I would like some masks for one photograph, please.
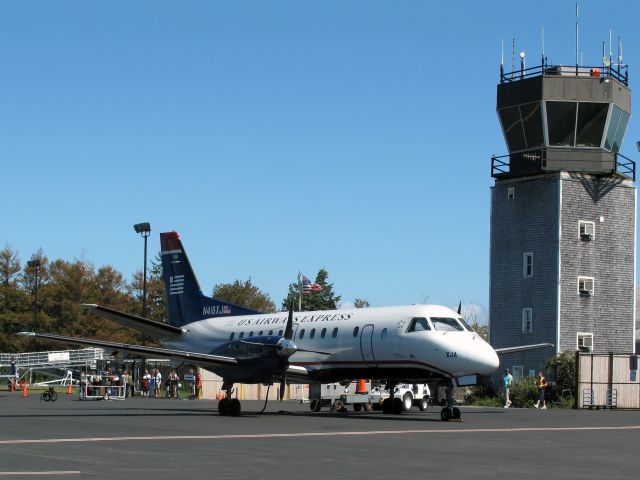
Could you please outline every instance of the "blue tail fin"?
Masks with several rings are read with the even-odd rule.
[[[160,233],[162,265],[169,324],[178,327],[207,318],[216,317],[256,314],[261,312],[205,296],[199,285],[177,232]]]

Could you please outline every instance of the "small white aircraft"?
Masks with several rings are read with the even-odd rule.
[[[454,383],[463,377],[472,384],[495,371],[499,364],[496,351],[486,342],[454,311],[444,306],[422,305],[325,311],[262,313],[206,296],[202,293],[178,234],[174,232],[160,233],[163,271],[169,318],[168,323],[161,323],[93,304],[83,305],[88,311],[157,338],[163,347],[151,347],[41,333],[24,332],[20,334],[76,344],[95,346],[123,352],[188,361],[214,372],[223,379],[223,389],[228,395],[217,405],[220,415],[240,415],[241,407],[239,400],[230,396],[235,383],[280,383],[281,400],[287,383],[318,383],[346,381],[356,378],[385,379],[390,392],[399,383],[446,382],[448,400],[440,415],[443,420],[460,418],[460,410],[453,406],[451,393]],[[401,398],[388,398],[383,405],[383,412],[397,414],[402,412]],[[503,350],[530,349],[540,344]]]

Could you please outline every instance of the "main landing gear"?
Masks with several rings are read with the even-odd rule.
[[[233,390],[233,383],[223,381],[223,385],[221,389],[225,391],[225,397],[220,400],[218,404],[218,411],[220,416],[239,416],[241,412],[241,406],[240,401],[236,398],[231,397]]]
[[[400,398],[394,398],[394,391],[397,384],[395,383],[387,383],[386,388],[390,393],[389,398],[385,399],[382,404],[382,409],[384,414],[393,414],[398,415],[402,413],[403,409],[403,400]]]
[[[441,411],[441,421],[457,420],[462,421],[460,409],[456,407],[454,407],[453,390],[454,387],[452,379],[447,379],[446,388],[446,405]]]

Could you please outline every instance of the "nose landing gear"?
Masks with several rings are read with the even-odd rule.
[[[462,421],[461,413],[459,408],[452,406],[454,405],[453,392],[454,385],[452,379],[447,379],[445,393],[446,391],[446,405],[441,411],[441,420],[446,421],[455,420]]]

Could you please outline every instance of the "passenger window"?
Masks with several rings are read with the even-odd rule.
[[[353,337],[357,337],[359,330],[359,326],[356,326],[354,329],[353,333]]]
[[[321,338],[325,338],[327,329],[325,328],[324,327],[321,331]]]
[[[239,337],[239,339],[242,339],[244,336],[244,332],[240,332]]]
[[[338,337],[337,336],[338,331],[338,327],[336,327],[333,329],[332,336],[334,338]]]
[[[233,341],[235,336],[235,332],[232,332],[230,336],[230,337],[229,341]]]
[[[303,339],[304,338],[305,330],[306,329],[302,329],[299,334],[299,339]]]
[[[314,338],[316,330],[315,328],[311,330],[310,333],[309,337],[310,339]]]
[[[260,331],[258,334],[258,336],[263,336],[263,331]]]
[[[273,330],[270,330],[268,333],[269,336],[272,336],[273,334]]]
[[[412,332],[427,331],[432,330],[428,323],[427,319],[423,317],[419,317],[417,318],[413,318],[406,332]]]
[[[435,330],[438,331],[464,331],[463,327],[453,318],[439,317],[431,317],[431,321]]]
[[[387,328],[384,328],[381,333],[381,340],[384,340],[387,336]]]
[[[283,336],[283,330],[279,330],[278,335],[279,336]]]
[[[251,337],[255,336],[254,335],[254,332],[252,331],[251,331],[248,336]]]

